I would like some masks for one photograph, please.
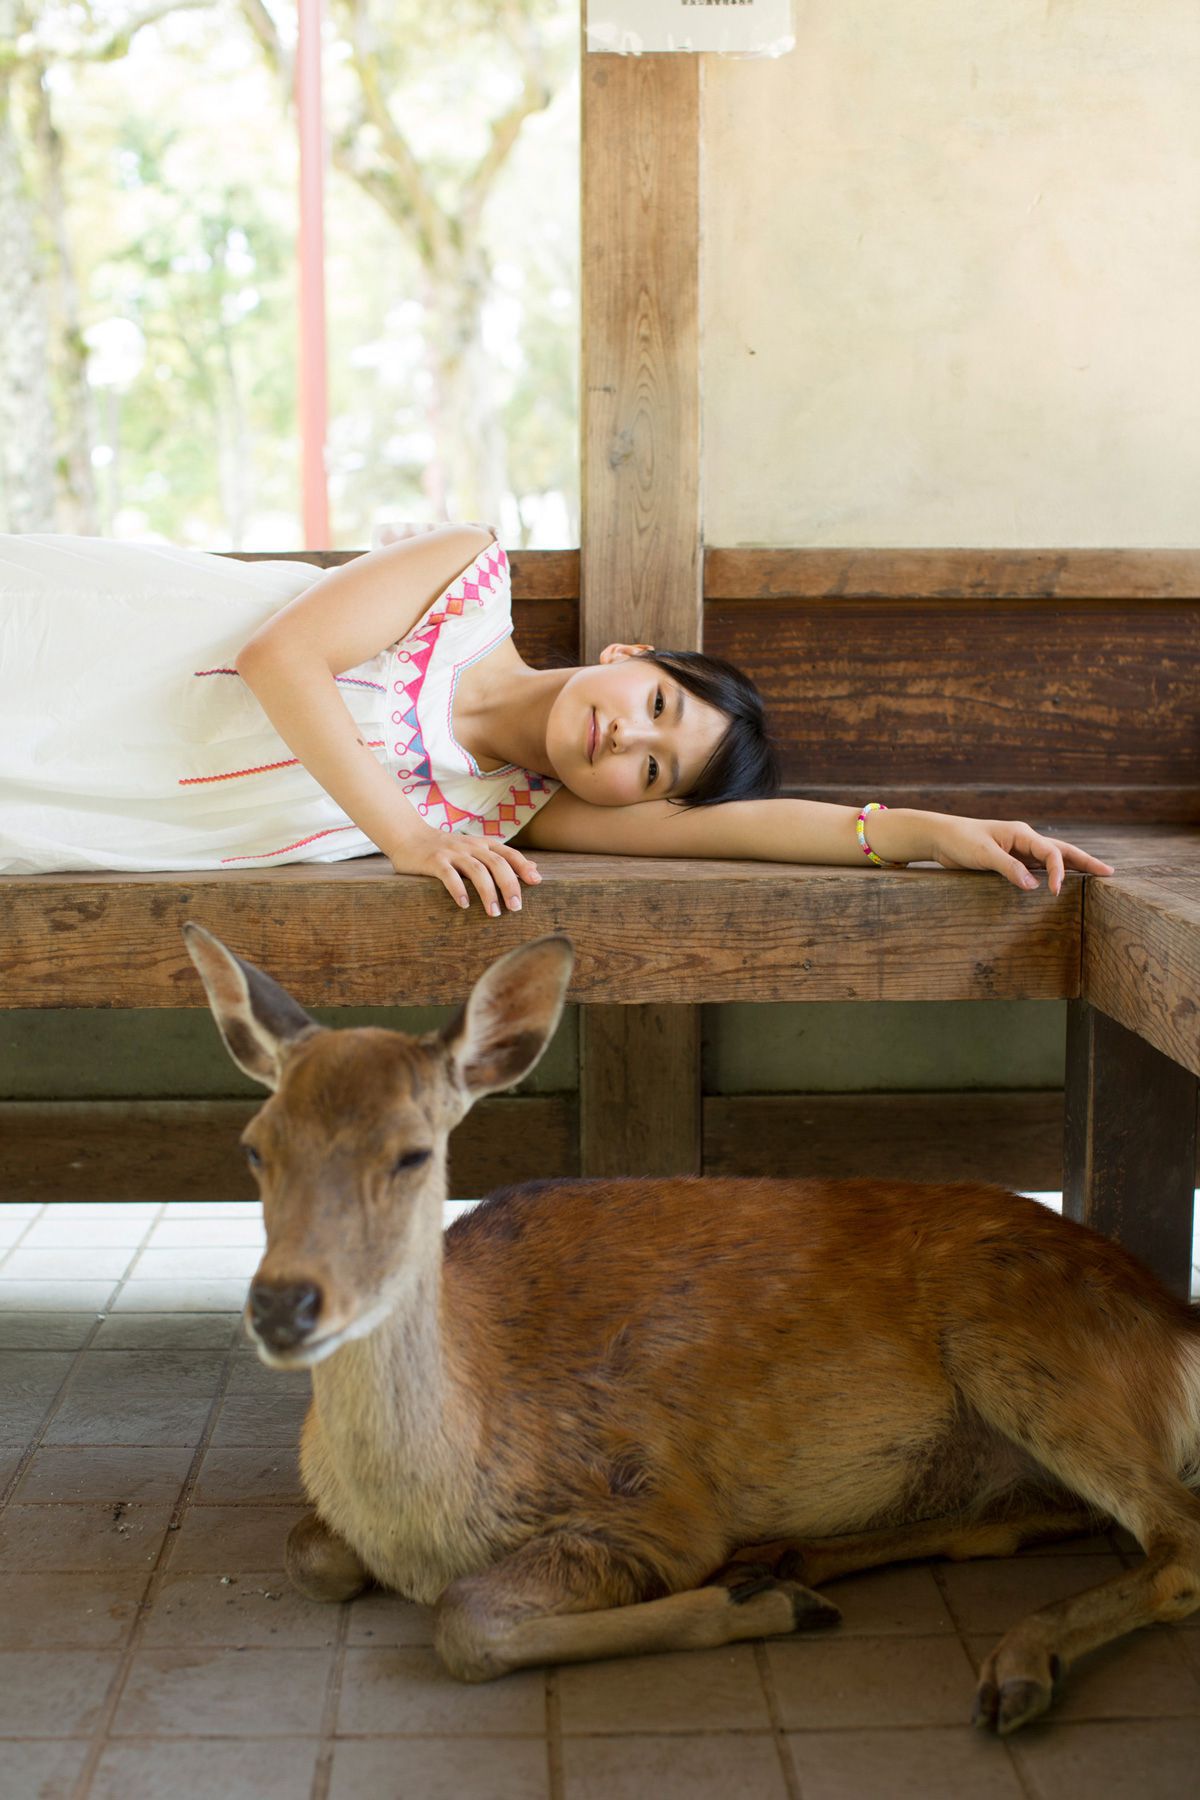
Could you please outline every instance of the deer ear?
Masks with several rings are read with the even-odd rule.
[[[321,1028],[282,987],[252,965],[239,958],[203,927],[189,921],[183,928],[187,948],[201,976],[213,1014],[232,1059],[248,1076],[273,1090],[278,1086],[287,1049],[302,1037]]]
[[[557,1025],[574,959],[571,942],[558,934],[514,950],[494,964],[478,981],[464,1009],[442,1032],[462,1085],[472,1100],[516,1083],[536,1065]]]

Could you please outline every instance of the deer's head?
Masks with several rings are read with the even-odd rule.
[[[192,922],[183,931],[223,1038],[235,1063],[272,1093],[243,1133],[243,1144],[262,1196],[268,1245],[250,1289],[245,1322],[264,1360],[279,1366],[309,1365],[375,1328],[439,1257],[448,1134],[480,1096],[511,1086],[537,1063],[558,1021],[574,958],[568,938],[549,937],[505,955],[480,978],[463,1009],[445,1029],[418,1037],[376,1028],[330,1031],[313,1020],[283,988]]]

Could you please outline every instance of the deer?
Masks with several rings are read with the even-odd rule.
[[[284,1558],[292,1583],[313,1601],[345,1602],[375,1584],[435,1607],[434,1647],[452,1677],[479,1683],[525,1667],[706,1647],[831,1627],[842,1614],[820,1589],[853,1572],[912,1559],[1008,1556],[1025,1544],[1121,1524],[1145,1554],[1118,1576],[1016,1622],[982,1664],[972,1719],[1004,1735],[1044,1713],[1069,1665],[1094,1648],[1150,1622],[1179,1620],[1200,1605],[1200,1320],[1121,1247],[1029,1198],[973,1182],[686,1177],[546,1180],[498,1191],[443,1230],[448,1135],[479,1097],[513,1086],[535,1066],[560,1017],[574,953],[561,934],[515,948],[486,970],[451,1023],[427,1034],[320,1027],[283,988],[195,923],[185,936],[228,1053],[270,1095],[242,1136],[261,1194],[267,1244],[246,1301],[245,1330],[271,1368],[312,1370],[299,1461],[309,1512],[290,1530]]]

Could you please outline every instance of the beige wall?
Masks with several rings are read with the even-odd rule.
[[[705,59],[704,339],[706,538],[710,544],[897,546],[1191,545],[1200,541],[1200,3],[1190,0],[797,0],[798,49],[775,63]]]

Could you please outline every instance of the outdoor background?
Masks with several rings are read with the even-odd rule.
[[[298,405],[298,153],[293,91],[295,0],[0,0],[0,411],[0,530],[98,533],[219,549],[282,550],[302,547]],[[510,546],[562,547],[578,543],[578,6],[565,0],[326,0],[322,71],[329,150],[325,217],[330,406],[328,469],[333,547],[365,546],[378,520],[486,519]]]

